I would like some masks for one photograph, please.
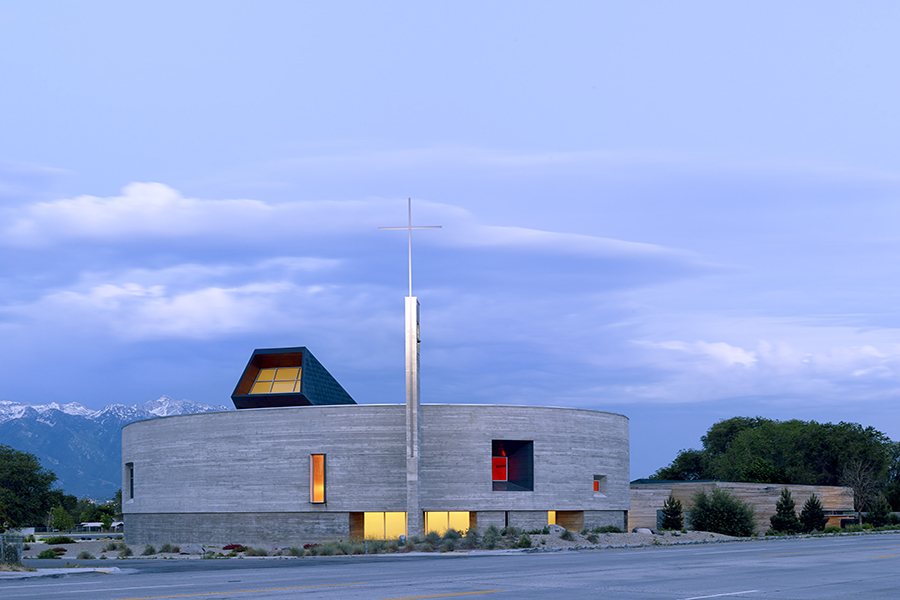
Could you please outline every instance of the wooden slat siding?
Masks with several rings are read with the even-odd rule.
[[[770,517],[776,513],[776,504],[780,497],[782,489],[786,487],[791,491],[798,514],[809,497],[813,494],[818,496],[825,510],[853,510],[852,489],[845,487],[743,483],[739,482],[667,482],[658,484],[637,483],[631,485],[631,508],[629,514],[629,527],[656,527],[656,511],[662,508],[663,504],[670,494],[682,502],[685,510],[689,510],[695,493],[699,490],[710,491],[714,486],[726,489],[740,499],[747,501],[754,507],[757,532],[766,532],[770,527]]]

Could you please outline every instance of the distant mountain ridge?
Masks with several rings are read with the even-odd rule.
[[[36,455],[44,467],[54,472],[58,478],[57,485],[68,494],[100,500],[110,499],[121,486],[121,428],[132,422],[168,416],[235,410],[225,405],[217,406],[163,396],[157,399],[136,405],[111,404],[99,410],[91,410],[77,403],[34,405],[0,400],[0,443]]]

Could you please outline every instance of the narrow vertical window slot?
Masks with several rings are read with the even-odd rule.
[[[325,503],[325,454],[310,454],[310,503]]]

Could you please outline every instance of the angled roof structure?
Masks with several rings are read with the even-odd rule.
[[[255,349],[231,397],[237,409],[275,407],[344,404],[357,404],[352,398],[306,347],[293,347],[289,348]]]

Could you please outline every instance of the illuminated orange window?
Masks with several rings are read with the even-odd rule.
[[[249,393],[253,394],[284,393],[299,392],[301,388],[301,368],[297,367],[279,367],[277,368],[265,368],[260,370],[252,387]]]
[[[493,481],[508,481],[507,470],[507,457],[503,456],[492,456],[493,472]]]
[[[310,503],[325,503],[325,454],[310,454]]]
[[[595,479],[593,482],[593,491],[595,492],[599,492],[600,490],[600,481]]]

